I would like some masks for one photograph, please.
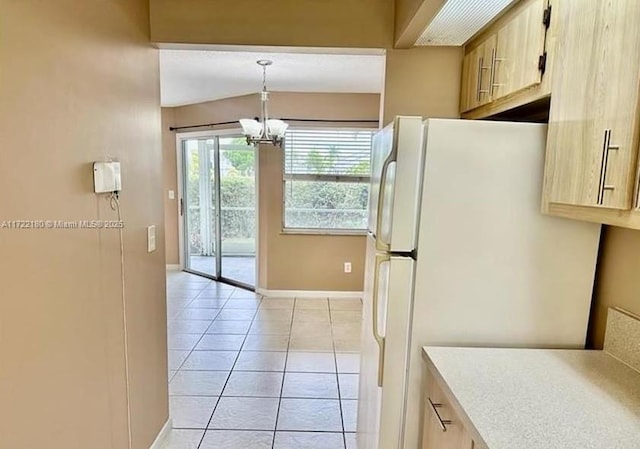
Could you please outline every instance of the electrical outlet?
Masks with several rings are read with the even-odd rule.
[[[352,271],[352,266],[351,262],[345,262],[344,265],[344,273],[351,273]]]
[[[175,198],[175,191],[173,190],[169,190],[168,192],[168,196],[170,200],[174,200]]]

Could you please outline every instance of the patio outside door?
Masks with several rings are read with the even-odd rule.
[[[253,288],[255,284],[256,266],[256,216],[255,151],[254,146],[248,146],[243,136],[211,136],[182,139],[182,213],[184,237],[183,242],[185,270],[218,280],[245,287]]]

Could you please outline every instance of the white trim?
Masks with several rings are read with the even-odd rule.
[[[173,419],[169,418],[164,425],[158,434],[156,438],[152,444],[149,449],[161,449],[170,432],[172,428],[172,420]]]
[[[256,292],[261,295],[270,297],[287,298],[324,298],[326,297],[339,299],[340,298],[362,298],[364,292],[360,291],[328,291],[306,290],[269,290],[260,288],[256,288]]]
[[[366,229],[359,230],[355,229],[338,229],[320,228],[316,229],[298,228],[283,228],[280,233],[283,235],[312,235],[327,236],[325,235],[334,236],[355,236],[366,237],[368,232]]]
[[[178,271],[181,269],[181,265],[179,264],[167,264],[166,266],[166,270],[169,271]]]

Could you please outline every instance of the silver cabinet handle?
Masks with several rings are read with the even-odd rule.
[[[478,103],[481,99],[481,93],[482,77],[483,63],[483,59],[481,56],[478,61],[478,66],[477,83],[476,96]]]
[[[451,420],[443,420],[440,415],[437,409],[443,407],[443,404],[438,403],[434,403],[431,399],[432,398],[428,398],[428,400],[433,412],[435,415],[442,431],[445,432],[447,431],[447,427],[445,426],[453,424]]]
[[[376,254],[375,261],[373,285],[372,312],[372,326],[374,338],[378,344],[380,354],[378,368],[378,386],[382,388],[383,382],[383,378],[385,351],[385,338],[380,333],[378,327],[378,321],[379,317],[378,313],[379,301],[379,273],[382,263],[390,261],[390,256],[387,254]]]
[[[606,184],[606,177],[608,169],[609,156],[609,152],[613,150],[616,151],[620,149],[619,145],[612,145],[611,140],[612,130],[607,128],[604,132],[604,138],[602,156],[601,165],[600,178],[597,202],[598,205],[603,205],[605,191],[611,191],[615,190],[615,185],[610,185]]]
[[[494,88],[503,86],[503,84],[495,82],[496,75],[497,71],[496,68],[497,62],[501,62],[505,60],[505,58],[497,58],[497,51],[494,47],[492,50],[492,58],[490,76],[490,86],[489,93],[492,98],[494,94]]]
[[[484,65],[484,58],[480,56],[478,66],[478,72],[477,95],[477,101],[481,101],[481,96],[482,94],[486,94],[490,92],[490,89],[482,89],[482,81],[484,76],[483,71],[487,70],[490,68],[485,66]]]

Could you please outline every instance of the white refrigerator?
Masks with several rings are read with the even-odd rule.
[[[546,126],[540,124],[432,119],[424,121],[419,117],[398,117],[374,137],[363,317],[357,438],[359,449],[419,449],[422,416],[421,385],[423,366],[420,349],[425,345],[583,348],[585,342],[600,234],[600,225],[544,216],[540,212],[546,133]]]

